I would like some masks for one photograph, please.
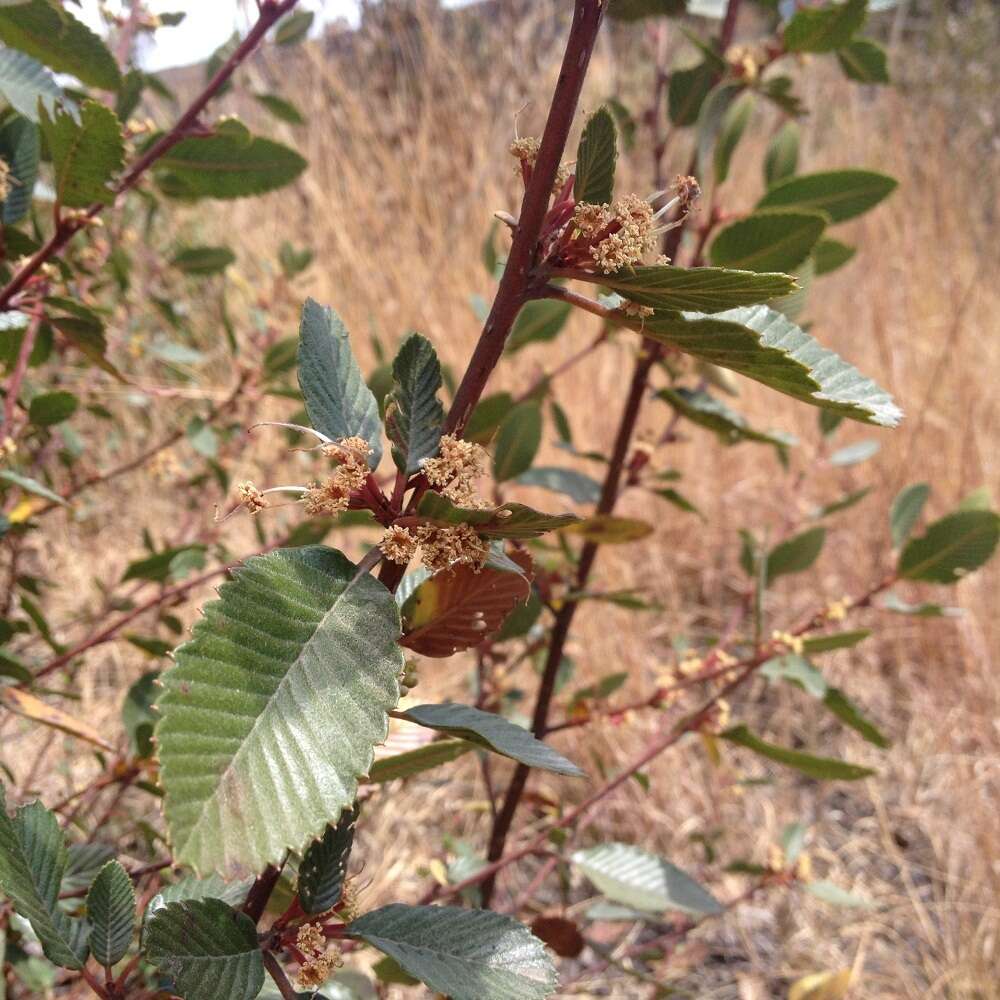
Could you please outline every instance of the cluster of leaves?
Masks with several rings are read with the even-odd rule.
[[[453,422],[442,397],[452,381],[430,341],[414,332],[366,380],[338,314],[308,299],[297,336],[267,344],[262,376],[269,392],[302,408],[283,426],[329,443],[360,438],[369,448],[367,480],[338,522],[471,533],[489,554],[482,565],[408,572],[383,561],[377,548],[359,562],[320,542],[333,522],[315,519],[234,569],[165,672],[147,672],[128,693],[122,716],[131,747],[120,774],[163,801],[171,868],[193,870],[166,885],[138,914],[133,884],[149,872],[121,864],[110,847],[67,843],[55,813],[34,802],[9,813],[0,787],[0,888],[16,913],[7,961],[22,969],[38,950],[55,966],[80,973],[105,998],[127,997],[132,988],[167,989],[189,1000],[266,997],[265,970],[285,998],[291,990],[281,964],[317,965],[300,946],[304,928],[348,949],[368,945],[386,955],[375,969],[385,982],[419,982],[457,1000],[541,1000],[556,988],[556,969],[543,941],[561,956],[578,957],[587,943],[573,922],[547,917],[528,927],[488,909],[395,903],[359,914],[349,871],[363,801],[388,782],[413,777],[470,753],[496,755],[570,780],[588,776],[561,753],[519,724],[524,692],[493,669],[516,658],[549,671],[568,726],[612,713],[620,672],[568,692],[574,665],[561,651],[558,623],[586,600],[655,611],[643,593],[588,589],[595,547],[645,539],[654,525],[613,514],[619,477],[689,514],[701,514],[646,448],[622,459],[578,447],[569,417],[546,377],[520,397],[495,392]],[[826,231],[877,206],[896,186],[890,177],[858,168],[799,174],[797,118],[802,109],[779,62],[801,52],[833,53],[852,80],[886,82],[884,52],[859,33],[866,19],[865,0],[772,13],[769,36],[756,54],[698,41],[699,64],[670,72],[663,113],[677,130],[689,129],[694,162],[713,195],[687,268],[664,262],[599,274],[582,268],[538,273],[505,343],[508,354],[555,340],[578,304],[602,318],[596,348],[614,336],[657,351],[647,394],[664,408],[664,444],[707,429],[725,446],[764,444],[787,466],[799,441],[782,431],[761,429],[715,393],[738,394],[733,372],[820,409],[820,461],[843,467],[872,457],[869,441],[825,453],[844,418],[891,429],[903,416],[887,392],[819,342],[800,320],[811,281],[847,263],[855,251]],[[0,279],[17,283],[13,260],[73,234],[134,187],[135,165],[167,135],[170,141],[147,165],[156,184],[137,193],[151,215],[169,199],[230,198],[266,192],[294,180],[306,165],[296,152],[230,118],[138,139],[128,122],[146,91],[161,92],[162,83],[135,68],[123,72],[100,39],[51,0],[0,3],[0,91],[10,104],[0,121],[0,153],[13,179],[3,209],[5,258]],[[753,628],[726,646],[740,676],[796,686],[870,744],[884,749],[888,739],[844,691],[828,682],[812,658],[864,641],[868,630],[825,631],[840,615],[821,613],[794,634],[765,635],[768,590],[784,577],[811,569],[823,550],[829,518],[865,499],[862,489],[816,508],[809,525],[772,545],[743,530],[739,562],[746,575]],[[561,852],[559,861],[602,894],[586,919],[690,927],[728,907],[681,868],[641,847],[615,842]],[[896,566],[858,605],[867,606],[897,580],[952,584],[984,564],[997,548],[1000,519],[979,492],[913,538],[930,490],[919,484],[901,492],[889,516]],[[91,265],[71,252],[11,300],[3,323],[16,339],[5,357],[14,373],[31,330],[29,370],[69,352],[123,380],[117,359],[108,356],[104,311],[71,294]],[[104,737],[38,698],[37,680],[78,655],[60,645],[36,602],[41,581],[18,577],[20,618],[5,623],[5,640],[35,630],[57,657],[47,665],[0,656],[5,706],[108,750]],[[639,127],[617,98],[588,118],[578,144],[568,206],[613,202],[619,148]],[[742,724],[712,727],[710,702],[677,731],[699,730],[711,755],[729,745],[817,780],[858,780],[872,768],[774,744]],[[763,101],[786,117],[765,155],[763,191],[750,214],[721,223],[716,201],[743,136]],[[424,473],[448,430],[492,449],[493,502],[459,504]],[[481,668],[469,703],[399,704],[415,668],[407,653],[435,660],[472,650]],[[147,538],[148,555],[130,563],[122,579],[170,590],[225,551],[204,541],[159,544]],[[72,453],[67,424],[82,407],[72,392],[27,390],[15,430],[37,455],[57,434]],[[9,502],[5,527],[22,539],[45,508],[67,502],[52,476],[41,482],[27,464],[0,471]],[[795,870],[805,831],[790,827],[778,867],[733,858],[730,869],[785,887],[801,880],[815,896],[843,905],[867,904],[828,882],[804,882]],[[195,280],[219,274],[235,262],[228,247],[188,245],[173,250],[171,266]],[[213,423],[198,416],[183,433],[224,488],[228,484]],[[473,904],[484,860],[471,848],[438,880]],[[625,22],[682,11],[672,0],[611,0],[608,14]],[[505,498],[511,486],[548,490],[585,513],[549,513]],[[561,451],[601,471],[604,482],[571,466],[535,464],[550,425]],[[120,295],[129,285],[123,245],[110,243],[98,270]],[[318,996],[371,996],[367,978],[335,970]],[[125,636],[148,655],[164,656],[182,630],[179,618],[161,613],[170,636]],[[298,11],[278,23],[275,41],[290,45],[308,33],[312,16]],[[30,195],[40,174],[55,205],[54,229],[46,229]],[[285,245],[278,260],[289,279],[309,267],[311,253]],[[887,611],[931,617],[946,609],[883,595]],[[115,96],[115,107],[59,86],[57,72]],[[301,117],[281,95],[257,94],[258,103],[288,124]],[[210,90],[243,44],[235,37],[207,67]],[[417,747],[393,754],[390,725],[424,734]],[[562,815],[541,837],[553,852],[565,847]],[[564,294],[566,280],[600,288],[593,301]],[[501,268],[492,231],[483,256],[491,275]],[[270,901],[274,921],[262,932],[257,923]],[[380,480],[386,442],[394,470]],[[173,324],[177,313],[166,300],[156,307]],[[89,958],[106,971],[103,985],[87,967]],[[644,705],[663,707],[659,690]]]

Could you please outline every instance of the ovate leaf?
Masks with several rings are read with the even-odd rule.
[[[276,118],[289,124],[298,125],[305,124],[305,119],[295,105],[287,99],[275,94],[255,93],[254,98]]]
[[[541,487],[564,495],[578,503],[595,503],[600,499],[601,485],[596,480],[574,469],[553,467],[539,467],[529,469],[517,477],[517,482],[522,485]]]
[[[719,134],[715,144],[714,165],[716,184],[722,184],[727,179],[733,154],[751,118],[755,101],[752,91],[747,90],[728,106],[722,118]],[[776,267],[772,270],[784,270]],[[766,268],[756,268],[761,271]]]
[[[403,607],[404,634],[400,644],[425,656],[446,657],[456,652],[478,646],[497,631],[514,608],[526,601],[530,592],[530,580],[519,573],[497,570],[488,566],[479,570],[460,564],[435,575],[421,584]]]
[[[40,153],[39,127],[24,118],[14,115],[0,129],[0,158],[8,165],[7,194],[1,205],[0,220],[6,225],[15,224],[26,217],[30,208],[38,172]],[[8,50],[0,49],[0,71],[2,71],[2,58]]]
[[[390,592],[366,573],[356,577],[356,567],[337,551],[318,546],[284,550],[251,559],[220,590],[220,600],[207,605],[190,641],[175,651],[177,665],[162,676],[165,690],[158,703],[162,716],[157,732],[166,817],[177,859],[201,872],[252,873],[280,859],[286,849],[300,850],[355,801],[358,779],[371,768],[374,746],[386,737],[388,712],[398,701],[403,659],[397,643],[400,632],[399,610]],[[247,824],[247,816],[268,816],[268,822]]]
[[[368,780],[372,783],[382,783],[400,778],[410,777],[454,760],[475,748],[466,740],[450,739],[436,741],[412,750],[378,759],[372,766]]]
[[[826,219],[818,213],[792,212],[762,212],[753,214],[722,229],[711,244],[710,255],[712,263],[721,267],[738,268],[756,271],[792,271],[804,262],[818,241],[826,225]]]
[[[758,208],[776,208],[825,213],[835,223],[854,218],[869,210],[890,194],[897,187],[897,180],[877,172],[859,169],[844,169],[791,177],[772,185],[758,204]]]
[[[570,860],[605,896],[613,901],[648,912],[678,911],[695,916],[706,916],[721,913],[723,908],[710,893],[679,868],[662,858],[634,846],[620,843],[613,843],[575,852]]]
[[[875,773],[872,769],[830,758],[826,758],[778,746],[763,740],[753,734],[742,724],[722,733],[721,737],[768,759],[792,768],[816,780],[856,780],[870,776]]]
[[[228,883],[215,874],[203,879],[188,875],[163,888],[152,899],[145,910],[147,918],[170,903],[191,900],[216,899],[235,906],[243,903],[255,879],[250,877]]]
[[[217,134],[209,138],[185,139],[170,149],[156,164],[161,188],[168,196],[190,199],[206,197],[230,199],[265,193],[287,185],[297,178],[308,162],[292,149],[268,139],[253,136],[248,144],[230,134]]]
[[[533,538],[578,522],[580,518],[572,514],[547,514],[518,503],[506,503],[496,508],[479,509],[458,507],[442,495],[430,490],[422,496],[418,506],[418,514],[440,525],[469,524],[483,537],[497,539],[522,539]]]
[[[32,424],[38,427],[48,427],[56,425],[70,419],[77,410],[79,403],[78,398],[71,393],[63,391],[56,391],[39,394],[33,398],[29,407],[29,419]]]
[[[846,0],[842,2],[828,3],[821,7],[799,7],[785,27],[783,37],[785,49],[790,52],[828,52],[842,48],[863,25],[866,15],[866,0]]]
[[[581,536],[587,541],[598,545],[625,544],[642,539],[653,532],[653,526],[647,522],[638,519],[618,517],[613,515],[595,515],[562,528],[563,532]]]
[[[894,548],[899,548],[910,536],[919,518],[930,495],[930,486],[925,483],[916,483],[904,488],[894,499],[890,512],[890,531]]]
[[[806,883],[804,887],[807,892],[819,899],[832,905],[850,908],[860,908],[867,909],[872,908],[876,905],[872,900],[847,891],[827,880],[819,880]]]
[[[187,1000],[255,1000],[264,984],[263,957],[258,945],[256,927],[251,919],[220,900],[211,898],[170,903],[154,913],[147,922],[145,932],[146,956],[161,972],[172,980],[177,991]]]
[[[43,108],[41,112],[41,127],[52,155],[55,177],[55,189],[58,202],[66,208],[83,208],[95,203],[111,204],[115,196],[107,184],[122,167],[124,156],[124,143],[121,125],[113,111],[99,102],[87,100],[81,105],[79,122],[61,107],[57,107],[52,118]]]
[[[493,461],[493,474],[496,481],[501,482],[518,477],[530,468],[541,443],[543,417],[540,406],[534,402],[525,402],[513,408],[504,419],[500,426],[495,443]]]
[[[650,265],[625,269],[610,275],[587,275],[580,273],[577,277],[609,287],[631,301],[660,310],[694,310],[705,313],[716,313],[742,306],[760,303],[790,293],[795,287],[794,280],[787,275],[711,268],[686,269],[667,265]]]
[[[366,914],[348,926],[351,936],[362,939],[394,959],[408,972],[436,992],[458,1000],[542,1000],[553,993],[557,982],[556,971],[542,944],[528,929],[511,918],[483,910],[392,904]]]
[[[855,38],[837,51],[837,57],[843,71],[847,77],[858,82],[869,84],[889,84],[888,57],[886,50],[876,42],[866,38]]]
[[[405,340],[393,363],[394,387],[386,402],[386,432],[393,445],[392,454],[397,467],[405,473],[412,474],[420,469],[422,460],[437,454],[444,418],[444,409],[437,395],[442,385],[441,368],[433,345],[425,338],[415,332]]]
[[[614,181],[617,158],[617,135],[613,117],[607,107],[601,107],[587,121],[578,146],[575,172],[574,197],[576,201],[599,205],[612,202]]]
[[[703,103],[715,81],[716,71],[707,59],[693,67],[672,71],[668,87],[668,112],[671,122],[678,126],[691,126],[697,121]]]
[[[950,584],[982,566],[992,557],[1000,537],[1000,515],[990,510],[968,510],[953,513],[931,524],[923,535],[908,542],[901,553],[898,565],[899,576],[908,579]]]
[[[336,824],[328,826],[323,836],[309,846],[299,867],[298,892],[303,910],[308,914],[322,913],[330,909],[340,901],[354,839],[354,833],[358,817],[357,806],[344,810]]]
[[[0,783],[0,889],[9,898],[17,912],[28,920],[39,939],[46,957],[55,964],[70,969],[81,969],[87,953],[87,926],[81,921],[71,919],[58,905],[61,879],[67,863],[67,847],[55,816],[36,801],[20,808],[11,817],[7,815],[5,788]]]
[[[804,652],[809,653],[817,653],[853,647],[870,636],[872,631],[865,629],[850,631],[804,639]]]
[[[39,100],[51,116],[54,111],[55,103],[63,99],[63,92],[50,73],[41,63],[24,53],[12,48],[2,47],[0,51],[0,94],[24,117],[37,124]]]
[[[781,432],[763,432],[754,430],[745,418],[703,390],[673,389],[667,388],[656,394],[671,405],[673,409],[692,422],[713,431],[725,444],[730,445],[746,440],[773,445],[780,451],[796,443],[796,439],[792,436]]]
[[[551,341],[561,332],[571,312],[571,304],[552,299],[536,299],[528,302],[522,307],[512,328],[505,345],[508,352],[513,353],[530,343]]]
[[[819,276],[830,273],[847,263],[853,258],[857,249],[835,239],[823,238],[818,241],[812,250],[812,257],[815,275]]]
[[[822,527],[815,527],[799,534],[775,546],[768,555],[765,578],[766,583],[771,583],[781,575],[802,572],[810,568],[819,556],[825,541],[826,529]]]
[[[886,392],[833,352],[826,349],[785,316],[765,306],[754,306],[709,316],[692,313],[659,313],[644,320],[642,330],[643,336],[660,341],[703,360],[737,372],[810,404],[833,410],[860,421],[894,427],[902,417],[902,413]]]
[[[75,17],[70,11],[47,0],[30,0],[13,6],[0,4],[0,41],[37,59],[56,72],[71,74],[87,85],[105,90],[116,91],[120,82],[119,70],[114,57],[101,38]]]
[[[314,21],[315,15],[314,11],[298,10],[291,13],[282,19],[275,33],[275,42],[279,45],[290,45],[298,43],[305,38]]]
[[[382,430],[378,404],[364,380],[350,348],[348,332],[337,314],[327,307],[322,307],[310,298],[304,304],[301,317],[298,359],[298,378],[311,424],[319,432],[335,440],[357,435],[367,440],[373,451],[369,461],[372,468],[377,468],[382,452]]]
[[[205,276],[223,272],[229,265],[235,262],[237,256],[226,246],[195,246],[184,248],[175,253],[171,260],[171,264],[186,275]]]
[[[795,174],[798,160],[800,133],[799,126],[793,121],[788,121],[778,130],[768,147],[764,165],[765,180],[768,187]]]
[[[402,712],[403,717],[420,725],[458,737],[532,767],[574,777],[586,776],[581,769],[526,730],[497,715],[459,704],[420,705]]]
[[[87,917],[91,927],[90,948],[94,958],[99,964],[109,968],[119,962],[128,950],[133,934],[135,922],[135,895],[130,877],[118,861],[110,861],[101,869],[89,890],[87,897]]]

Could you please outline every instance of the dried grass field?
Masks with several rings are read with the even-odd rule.
[[[830,520],[826,549],[813,571],[777,584],[765,609],[776,628],[833,599],[862,592],[890,567],[887,507],[902,485],[921,480],[933,484],[932,514],[945,512],[977,486],[1000,487],[999,337],[998,141],[995,109],[997,13],[987,5],[976,28],[963,23],[934,47],[918,31],[894,40],[900,88],[853,88],[832,68],[801,74],[808,105],[800,170],[864,165],[899,177],[897,193],[842,234],[860,249],[851,264],[812,286],[807,314],[813,335],[886,385],[908,414],[898,431],[843,425],[833,447],[873,438],[882,448],[866,463],[832,467],[812,410],[742,379],[738,408],[756,423],[792,432],[801,439],[785,471],[769,449],[746,443],[726,449],[693,426],[653,456],[657,466],[682,472],[679,488],[704,512],[704,520],[634,490],[622,499],[620,511],[656,524],[650,540],[601,550],[595,576],[601,589],[636,588],[660,609],[637,614],[593,601],[579,617],[570,645],[575,687],[614,671],[629,672],[621,703],[640,697],[675,657],[673,641],[722,632],[740,600],[739,528],[752,527],[779,539],[819,505],[866,486],[872,490],[853,510]],[[927,620],[868,610],[876,635],[853,649],[825,655],[824,668],[894,741],[884,754],[838,726],[792,687],[751,688],[733,707],[734,714],[771,739],[877,767],[878,776],[858,783],[815,783],[730,751],[714,764],[691,736],[647,770],[648,788],[630,781],[574,836],[583,846],[607,838],[642,843],[698,875],[723,899],[738,895],[747,881],[721,871],[735,857],[764,861],[786,823],[804,821],[815,873],[875,902],[867,909],[834,908],[798,890],[761,895],[696,932],[656,973],[681,996],[749,1000],[785,997],[789,983],[811,971],[855,967],[857,1000],[1000,999],[1000,628],[997,563],[941,596],[964,614]],[[294,332],[297,307],[307,293],[339,310],[369,364],[369,332],[390,347],[411,328],[428,336],[458,374],[479,332],[469,297],[493,294],[479,251],[495,209],[515,211],[519,193],[507,147],[515,131],[537,133],[558,66],[559,48],[547,14],[483,25],[479,51],[461,51],[427,23],[410,39],[364,35],[352,54],[328,59],[314,42],[280,65],[266,54],[246,71],[258,83],[278,80],[308,118],[308,127],[279,129],[311,162],[298,186],[261,200],[188,210],[180,215],[181,236],[190,240],[225,239],[239,255],[226,280],[228,309],[251,369],[267,344]],[[258,546],[247,518],[212,523],[218,489],[181,487],[188,447],[182,441],[156,464],[92,492],[72,517],[54,514],[36,568],[64,584],[63,641],[84,637],[105,596],[97,588],[139,554],[143,526],[161,537],[212,538],[236,557]],[[365,904],[418,897],[432,858],[451,859],[443,833],[481,846],[489,821],[475,754],[419,779],[386,787],[370,800],[355,856],[365,861]],[[553,382],[581,448],[608,450],[634,357],[634,341],[621,336]],[[192,321],[192,341],[206,359],[181,392],[149,396],[134,425],[153,441],[186,419],[187,399],[224,399],[232,384],[233,367],[209,291]],[[121,693],[149,664],[134,646],[116,641],[93,649],[77,672],[82,715],[116,741]],[[553,743],[596,774],[632,757],[662,719],[649,714],[556,734]],[[79,753],[72,774],[50,769],[63,754],[63,737],[29,739],[8,718],[1,737],[18,747],[18,781],[54,800],[97,772],[93,760]],[[647,83],[639,35],[620,32],[603,38],[582,104],[591,109],[612,92],[639,105]],[[504,362],[491,389],[519,390],[578,351],[596,332],[596,321],[581,316],[552,343],[533,345]],[[279,435],[234,435],[222,456],[234,479],[301,477],[304,457],[287,452]],[[764,106],[720,198],[739,212],[760,196],[762,151],[778,117]],[[143,352],[159,331],[157,315],[139,307],[141,285],[114,334],[144,385],[166,386],[163,370]],[[471,659],[462,656],[422,666],[420,700],[467,697]],[[650,987],[614,970],[564,985],[559,996],[645,997]],[[585,797],[587,787],[538,772],[525,816],[542,819],[553,805]],[[619,189],[647,193],[649,172],[643,126],[621,169]],[[275,256],[283,239],[315,250],[315,263],[291,285],[279,276]],[[291,412],[285,400],[250,396],[231,415],[238,427]],[[541,897],[539,911],[583,913],[588,891],[574,883],[566,899]],[[662,435],[671,410],[650,401],[640,424],[647,441]],[[506,875],[498,897],[501,906],[517,897],[534,874],[530,864]],[[117,464],[144,442],[108,439],[93,463]],[[104,405],[133,412],[129,394],[104,381],[89,387]],[[550,426],[540,462],[595,470],[555,448]],[[667,151],[673,174],[688,160],[690,137],[678,136]],[[357,556],[364,536],[335,530],[327,539]],[[191,621],[210,588],[206,586],[176,612]],[[135,790],[124,793],[158,825],[152,800]],[[531,667],[522,663],[510,680],[530,690]],[[145,288],[168,281],[150,260]],[[913,585],[897,589],[907,600],[935,593]],[[299,515],[287,508],[265,516],[292,525]],[[521,488],[516,498],[562,502]],[[224,100],[253,118],[237,94]]]

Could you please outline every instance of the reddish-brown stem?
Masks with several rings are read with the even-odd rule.
[[[242,910],[256,923],[261,919],[272,892],[280,877],[283,865],[279,866],[269,865],[258,877],[249,891]]]
[[[211,100],[216,96],[243,61],[255,50],[269,29],[297,4],[298,0],[265,0],[259,6],[260,13],[257,21],[238,47],[223,64],[194,101],[171,128],[143,154],[134,163],[118,180],[113,187],[114,195],[121,195],[133,187],[148,168],[179,142],[195,133],[199,116]],[[106,208],[102,203],[95,203],[79,215],[59,220],[52,235],[0,292],[0,310],[7,308],[14,297],[23,289],[42,266],[62,251],[76,233],[83,229]]]
[[[278,990],[284,1000],[294,1000],[298,995],[286,975],[280,964],[273,954],[265,951],[263,955],[263,962],[266,969],[275,983]]]
[[[605,0],[576,0],[572,25],[536,161],[524,194],[511,248],[497,294],[470,362],[457,391],[445,425],[445,432],[460,435],[502,354],[507,338],[518,313],[531,294],[538,242],[557,173],[563,154],[606,5]]]

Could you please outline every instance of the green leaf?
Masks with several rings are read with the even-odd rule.
[[[222,901],[233,906],[243,903],[256,878],[250,877],[228,883],[214,874],[202,880],[191,875],[185,876],[174,883],[163,887],[152,899],[146,908],[146,920],[169,903],[185,901],[210,899]]]
[[[147,922],[145,932],[145,949],[150,962],[173,981],[174,987],[186,1000],[255,1000],[264,984],[263,957],[258,945],[255,923],[247,916],[235,910],[220,900],[211,898],[170,903],[154,913]]]
[[[498,483],[516,478],[529,469],[540,447],[542,431],[542,409],[536,402],[525,402],[514,407],[506,416],[500,426],[496,439],[493,460],[493,476]]]
[[[800,127],[793,121],[788,121],[778,131],[770,142],[765,157],[764,166],[765,182],[769,187],[794,175],[797,168],[800,139]]]
[[[63,391],[56,391],[39,394],[33,398],[29,407],[29,419],[32,424],[39,427],[48,427],[56,425],[70,419],[77,410],[79,403],[78,398],[71,393]]]
[[[669,403],[674,410],[692,422],[715,432],[723,443],[730,445],[746,440],[773,445],[780,452],[797,442],[793,436],[779,432],[760,432],[751,428],[745,418],[703,390],[690,390],[682,387],[677,389],[665,388],[656,395]]]
[[[174,566],[174,561],[179,556],[190,553],[204,554],[207,548],[204,544],[195,544],[167,548],[142,559],[134,561],[128,565],[122,578],[122,582],[137,579],[155,582],[163,582],[171,576]]]
[[[464,740],[453,739],[433,742],[413,750],[379,759],[372,766],[368,780],[372,783],[382,783],[401,778],[409,777],[452,761],[474,749],[472,744]]]
[[[410,906],[392,904],[366,914],[348,926],[350,935],[365,941],[397,961],[405,970],[435,991],[457,1000],[542,1000],[553,993],[557,984],[556,971],[542,944],[528,929],[511,918],[488,911],[434,906]]]
[[[0,92],[17,112],[34,123],[38,124],[38,108],[40,100],[48,113],[53,114],[56,101],[64,100],[63,92],[50,73],[42,64],[28,55],[14,48],[0,48]]]
[[[647,522],[639,519],[619,517],[614,515],[596,514],[568,525],[560,530],[567,533],[581,536],[586,541],[600,545],[625,544],[645,538],[653,532],[653,526]]]
[[[121,125],[113,111],[99,102],[87,100],[81,104],[79,123],[61,107],[57,107],[52,118],[43,108],[40,114],[41,128],[51,153],[55,172],[55,187],[57,200],[63,207],[84,208],[93,203],[111,204],[115,196],[107,184],[121,168],[124,160],[124,142]]]
[[[512,723],[500,716],[460,704],[446,703],[419,705],[402,712],[403,717],[419,725],[456,736],[529,766],[573,777],[585,777],[585,772],[562,755],[536,738],[525,729]]]
[[[603,106],[590,116],[583,130],[578,146],[575,171],[574,196],[576,201],[599,205],[612,202],[613,197],[615,173],[617,158],[617,134],[614,120],[609,109]]]
[[[276,94],[254,93],[254,99],[279,120],[294,125],[305,125],[305,119],[296,106],[288,100]]]
[[[38,127],[24,118],[17,116],[11,118],[0,127],[0,157],[8,166],[8,193],[2,204],[0,219],[4,225],[12,225],[24,219],[29,212],[37,179],[40,154],[40,139]],[[2,58],[6,50],[0,49],[0,70],[2,70]]]
[[[882,173],[859,169],[843,169],[791,177],[773,184],[758,203],[757,208],[776,208],[825,213],[835,223],[856,217],[868,211],[891,193],[897,186],[897,180]]]
[[[919,518],[930,495],[930,486],[926,483],[916,483],[904,488],[895,498],[890,510],[890,529],[893,547],[900,548],[910,536]]]
[[[62,506],[69,506],[63,498],[33,478],[27,477],[9,470],[0,470],[0,482],[5,482],[18,487],[25,491]]]
[[[811,512],[810,516],[818,520],[850,508],[862,500],[872,492],[873,487],[865,487],[858,490],[849,492],[839,499],[823,505]]]
[[[872,908],[876,905],[873,901],[849,892],[826,880],[820,880],[804,883],[805,890],[817,898],[832,905],[853,908]]]
[[[506,350],[513,353],[530,343],[551,341],[560,333],[571,312],[571,306],[567,303],[552,299],[536,299],[526,303],[520,311],[506,343]]]
[[[677,911],[698,917],[719,914],[723,909],[716,899],[682,870],[662,858],[634,846],[621,843],[611,843],[575,852],[571,857],[572,863],[606,896],[613,901],[648,912]]]
[[[275,34],[275,42],[279,45],[290,45],[298,43],[306,37],[313,23],[315,15],[312,11],[299,10],[291,13],[280,21]]]
[[[944,606],[938,603],[926,602],[915,604],[908,603],[893,593],[888,593],[882,603],[882,608],[896,613],[910,615],[917,617],[960,617],[963,613],[961,608]]]
[[[812,253],[815,275],[819,276],[830,273],[847,263],[854,257],[857,249],[839,241],[829,238],[823,238],[818,241],[814,247]]]
[[[867,38],[855,38],[837,51],[837,58],[845,75],[855,81],[868,84],[886,84],[890,82],[887,52],[881,45]]]
[[[122,959],[131,944],[135,923],[135,896],[131,879],[123,867],[116,861],[110,861],[99,873],[90,888],[87,897],[87,918],[91,926],[90,948],[94,958],[100,965],[110,968]]]
[[[821,757],[771,744],[754,735],[743,724],[721,733],[721,738],[748,749],[761,756],[799,771],[816,780],[856,780],[875,774],[872,769],[830,758]]]
[[[386,432],[393,445],[392,455],[398,469],[410,475],[420,470],[422,461],[437,455],[444,419],[444,409],[437,395],[442,385],[441,367],[433,345],[420,334],[413,333],[404,341],[393,363],[394,388],[386,400]]]
[[[282,187],[294,181],[307,165],[307,161],[292,149],[268,139],[253,136],[248,145],[231,135],[217,135],[207,138],[195,138],[183,140],[166,153],[156,164],[161,187],[168,196],[192,199],[206,197],[230,199],[265,193]]]
[[[820,671],[803,656],[787,654],[767,660],[760,668],[761,675],[771,680],[784,680],[796,684],[813,697],[821,700],[828,691],[828,686]]]
[[[111,846],[97,842],[82,844],[74,844],[69,846],[67,865],[60,884],[60,894],[73,893],[88,889],[99,872],[109,861],[114,859],[117,851]]]
[[[923,535],[908,542],[901,552],[897,570],[901,578],[948,584],[952,584],[983,565],[992,557],[1000,537],[1000,516],[992,510],[969,510],[955,512],[931,524]]]
[[[179,270],[188,275],[204,276],[221,273],[231,264],[235,262],[237,256],[226,246],[195,246],[181,249],[171,258],[171,264]]]
[[[676,70],[671,73],[668,88],[668,112],[671,122],[677,126],[689,126],[696,123],[703,103],[715,81],[715,68],[706,60],[691,68]]]
[[[120,83],[120,73],[114,57],[101,39],[66,9],[46,0],[30,0],[15,6],[0,6],[0,41],[37,59],[56,72],[72,74],[84,84],[105,90],[116,91]]]
[[[61,967],[78,970],[82,968],[87,952],[87,927],[82,921],[72,920],[58,905],[61,879],[67,863],[67,848],[55,815],[36,802],[20,807],[11,818],[7,813],[4,785],[0,784],[0,888],[20,915],[29,921],[48,959]]]
[[[856,442],[838,450],[829,456],[827,460],[830,465],[836,467],[848,467],[865,461],[877,454],[881,446],[879,441],[869,439]]]
[[[792,271],[804,262],[815,246],[826,226],[826,218],[818,213],[788,212],[759,212],[751,215],[720,230],[710,248],[709,255],[713,264],[723,267],[757,271]]]
[[[755,306],[714,315],[659,313],[644,320],[641,330],[644,336],[667,344],[693,356],[744,375],[804,402],[836,411],[855,420],[892,427],[902,418],[902,413],[886,392],[832,352],[824,348],[785,316],[765,306]]]
[[[337,823],[328,826],[322,837],[309,846],[299,866],[298,893],[303,910],[308,914],[322,913],[334,907],[341,898],[358,817],[357,806],[342,811]]]
[[[600,499],[601,485],[596,480],[574,469],[540,466],[529,469],[517,477],[517,482],[522,485],[544,488],[567,496],[576,502],[586,504],[595,503]]]
[[[871,636],[871,630],[861,629],[804,639],[804,653],[818,653],[852,647]]]
[[[501,392],[483,398],[474,409],[466,425],[464,437],[468,440],[484,445],[490,442],[503,419],[512,408],[514,404],[512,395],[506,392]]]
[[[156,729],[167,822],[177,862],[190,864],[196,871],[255,872],[280,859],[286,849],[300,850],[355,801],[358,779],[370,770],[374,748],[387,734],[387,712],[397,704],[403,659],[397,643],[400,632],[399,611],[390,591],[334,550],[318,546],[278,551],[250,559],[219,592],[221,599],[206,606],[190,640],[175,651],[176,666],[163,675],[164,692],[157,703],[163,717]],[[246,815],[267,815],[270,822],[247,826]]]
[[[373,450],[368,464],[374,469],[378,466],[382,450],[382,428],[377,400],[365,383],[350,347],[348,332],[337,314],[309,298],[303,306],[300,328],[300,342],[298,354],[298,378],[311,424],[318,431],[334,441],[356,435],[364,438]]]
[[[721,185],[728,177],[732,156],[749,122],[753,112],[755,101],[752,91],[747,90],[728,106],[722,119],[714,154],[714,168],[716,183]],[[773,270],[783,270],[779,266]]]
[[[865,717],[840,689],[829,686],[822,700],[825,707],[849,727],[857,732],[867,741],[883,749],[890,747],[890,742],[878,728]]]
[[[766,583],[771,583],[780,576],[788,574],[802,572],[810,568],[816,562],[825,542],[826,530],[822,525],[807,530],[775,546],[768,555],[765,576]]]
[[[716,313],[741,306],[764,302],[791,292],[795,287],[794,280],[787,275],[738,271],[707,267],[687,269],[665,265],[650,265],[625,269],[612,275],[577,273],[575,277],[611,288],[632,301],[661,310],[695,310],[705,313]]]
[[[866,0],[846,0],[842,3],[829,3],[821,7],[799,7],[783,30],[784,50],[791,52],[828,52],[843,48],[863,25],[866,17]]]
[[[471,524],[478,534],[487,538],[500,538],[524,539],[533,538],[578,522],[580,518],[572,514],[547,514],[518,503],[506,503],[496,508],[476,509],[458,507],[447,498],[429,489],[421,498],[416,513],[441,525]]]
[[[121,715],[123,727],[129,737],[132,753],[147,759],[153,755],[152,734],[158,717],[152,708],[159,692],[157,683],[160,673],[154,670],[143,674],[129,687],[122,705]]]

